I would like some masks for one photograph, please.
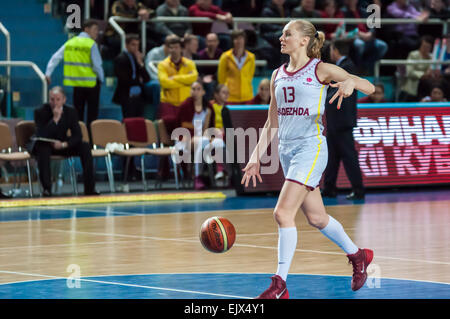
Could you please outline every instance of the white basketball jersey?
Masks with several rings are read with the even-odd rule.
[[[274,83],[275,97],[277,106],[279,129],[278,135],[280,141],[285,140],[301,139],[321,135],[323,131],[323,124],[322,119],[325,109],[326,96],[328,85],[320,82],[317,77],[316,70],[318,64],[322,61],[313,57],[304,67],[295,72],[289,72],[286,70],[287,64],[282,65],[277,71]]]

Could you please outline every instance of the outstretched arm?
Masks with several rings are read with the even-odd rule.
[[[347,97],[351,95],[355,89],[363,93],[368,95],[372,94],[375,90],[374,85],[367,80],[359,77],[355,75],[349,73],[343,69],[335,65],[326,63],[320,63],[317,67],[317,74],[320,80],[323,82],[329,83],[333,81],[338,83],[330,84],[330,86],[339,88],[334,96],[330,99],[329,103],[333,103],[333,101],[339,96],[338,104],[337,108],[339,109],[342,103],[342,99]]]

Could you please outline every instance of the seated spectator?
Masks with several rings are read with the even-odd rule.
[[[380,59],[386,54],[388,47],[386,43],[379,39],[375,38],[375,33],[374,29],[368,29],[365,23],[358,23],[357,25],[353,24],[346,24],[346,31],[348,32],[357,28],[358,32],[353,44],[355,50],[354,61],[357,67],[362,71],[368,71],[369,73],[373,72],[375,62]],[[367,18],[368,15],[365,9],[358,7],[358,0],[345,0],[345,6],[342,10],[345,18]]]
[[[238,104],[245,104],[253,98],[253,91],[252,82],[255,71],[255,55],[245,49],[246,41],[246,33],[242,30],[233,30],[231,35],[233,46],[233,48],[223,53],[220,58],[218,69],[218,84],[226,84],[230,91],[229,103]]]
[[[408,53],[413,50],[416,50],[420,43],[417,25],[418,24],[413,23],[409,24],[398,24],[394,26],[394,30],[397,34],[398,40],[397,58],[405,58]],[[390,17],[397,18],[409,18],[418,20],[422,22],[427,20],[429,15],[429,11],[420,12],[411,4],[406,0],[396,0],[387,7],[387,13]]]
[[[301,0],[299,6],[292,11],[292,17],[297,18],[320,18],[321,16],[319,11],[315,10],[315,0]]]
[[[142,20],[148,20],[154,13],[154,11],[148,8],[140,2],[133,0],[116,0],[111,7],[111,16],[118,16],[128,18],[138,18]],[[121,44],[121,40],[119,35],[112,27],[108,25],[108,28],[105,33],[105,41],[109,50],[113,56],[117,56],[120,52]],[[141,29],[140,31],[141,24],[134,22],[118,22],[119,26],[124,30],[125,34],[141,34]],[[148,48],[156,46],[156,41],[153,40],[155,31],[153,26],[150,22],[147,26],[153,35],[147,39],[147,46]]]
[[[184,38],[183,39],[183,56],[188,59],[193,60],[198,59],[198,57],[197,52],[198,54],[199,41],[197,36],[192,34],[185,34]]]
[[[421,78],[430,68],[430,64],[424,64],[416,63],[418,64],[407,65],[406,70],[406,78],[404,83],[402,86],[399,98],[401,102],[417,102],[417,94],[419,82]],[[432,36],[424,36],[421,40],[421,44],[418,50],[413,51],[409,53],[408,60],[431,60],[431,53],[433,46],[434,42]]]
[[[169,55],[168,44],[172,38],[177,37],[177,35],[173,34],[166,37],[164,42],[161,46],[151,49],[147,54],[145,60],[145,65],[147,72],[150,76],[151,80],[145,84],[144,89],[145,95],[147,101],[151,101],[151,105],[154,106],[151,110],[151,114],[146,113],[149,119],[155,119],[157,107],[160,102],[160,87],[158,77],[157,69],[157,65],[153,64],[151,65],[151,61],[161,61],[165,59]]]
[[[146,69],[152,80],[158,80],[158,75],[156,70],[150,67],[150,62],[153,61],[161,61],[165,59],[169,55],[168,44],[170,40],[177,37],[176,35],[170,35],[168,36],[167,36],[164,42],[161,46],[151,49],[147,54],[145,60],[145,65]]]
[[[206,48],[202,50],[198,54],[198,59],[203,60],[219,60],[221,55],[223,52],[219,47],[219,39],[216,33],[209,33],[206,37]],[[214,88],[217,83],[217,66],[199,66],[198,69],[200,75],[206,92],[206,98],[211,99]]]
[[[382,83],[379,83],[375,84],[375,92],[370,95],[363,97],[357,100],[357,103],[386,103],[385,97],[384,94],[384,86]]]
[[[43,188],[43,196],[46,197],[52,196],[51,191],[51,182],[50,155],[75,156],[79,157],[83,168],[84,190],[85,195],[99,195],[95,190],[95,179],[93,165],[93,161],[90,144],[82,141],[82,135],[78,120],[78,115],[75,109],[66,105],[66,96],[62,87],[56,86],[51,89],[49,93],[49,102],[34,111],[34,120],[36,124],[36,136],[46,138],[54,139],[58,142],[53,142],[36,141],[30,152],[36,156],[39,170],[39,176],[41,184]],[[70,136],[67,134],[70,129]]]
[[[214,91],[214,99],[211,101],[214,112],[214,121],[215,127],[221,131],[223,137],[224,136],[225,136],[224,126],[223,122],[222,113],[223,108],[226,104],[229,98],[229,91],[228,87],[224,84],[220,84],[218,85],[217,85]]]
[[[342,12],[337,8],[336,9],[336,4],[335,0],[326,0],[324,3],[324,8],[320,13],[320,17],[323,18],[343,18],[344,16]],[[341,26],[337,24],[326,24],[323,26],[323,30],[325,34],[327,40],[332,40],[340,37],[340,35],[337,28]]]
[[[421,101],[422,102],[447,102],[447,98],[446,100],[444,93],[444,89],[443,86],[439,84],[434,84],[428,96],[424,97]]]
[[[206,47],[202,50],[198,52],[198,59],[203,60],[219,60],[221,55],[223,52],[219,47],[219,39],[216,33],[209,33],[206,37]],[[199,68],[199,72],[204,76],[209,78],[203,78],[203,83],[208,83],[216,78],[217,66],[204,66]]]
[[[279,38],[281,37],[283,28],[285,23],[278,24],[272,23],[265,23],[260,25],[261,36],[265,39],[279,52],[280,50],[280,42]],[[270,18],[285,18],[290,16],[290,12],[285,4],[285,0],[271,0],[263,9],[261,17]]]
[[[196,0],[196,3],[189,8],[189,16],[196,17],[207,17],[214,20],[223,22],[231,25],[233,17],[230,12],[225,12],[219,7],[212,4],[212,0]],[[202,49],[204,46],[204,39],[207,34],[211,32],[212,23],[192,23],[193,34],[200,36],[201,45],[200,46]],[[227,50],[230,46],[228,34],[218,34],[221,41],[221,47],[222,49],[226,48]]]
[[[114,61],[114,72],[118,80],[113,99],[114,103],[121,105],[122,109],[123,118],[134,117],[143,117],[144,115],[145,99],[143,93],[144,83],[150,81],[150,77],[145,68],[143,58],[143,54],[139,51],[140,40],[138,35],[134,34],[129,34],[126,38],[126,50],[117,56]]]
[[[439,69],[434,69],[432,64],[429,67],[419,80],[417,91],[417,99],[415,100],[419,101],[423,99],[424,97],[428,96],[433,87],[438,83],[443,83],[445,82],[445,78],[444,76]]]
[[[260,81],[258,88],[258,92],[252,100],[248,102],[248,104],[257,105],[271,104],[270,103],[270,80],[268,79],[264,79]]]
[[[222,137],[216,136],[211,140],[207,137],[202,135],[205,128],[214,127],[214,121],[213,110],[210,103],[204,98],[205,92],[201,83],[197,81],[191,85],[191,96],[184,101],[180,106],[179,120],[182,127],[189,129],[191,135],[191,139],[184,137],[183,140],[177,143],[176,148],[183,151],[190,151],[193,146],[194,152],[194,188],[197,190],[205,189],[205,185],[201,178],[201,171],[204,149],[206,154],[211,154],[212,149],[224,148],[225,146]],[[220,175],[223,177],[223,163],[218,163],[216,176],[220,176],[217,173],[222,172]],[[205,123],[207,116],[207,112],[210,112],[210,123]],[[191,143],[188,142],[190,139]]]
[[[194,62],[182,56],[182,42],[180,38],[175,36],[168,41],[169,55],[166,59],[158,64],[158,74],[159,82],[161,87],[160,96],[159,118],[164,120],[169,135],[177,126],[178,122],[179,105],[189,97],[191,84],[197,80],[198,73]]]
[[[117,16],[129,18],[139,18],[143,20],[149,19],[150,15],[153,14],[153,10],[146,7],[142,2],[134,0],[116,0],[113,4],[111,10],[111,16]],[[138,34],[139,30],[140,24],[136,23],[119,22],[118,24],[124,29],[125,33],[134,33]]]
[[[165,2],[159,6],[156,10],[156,17],[188,17],[188,9],[184,6],[180,4],[180,0],[165,0]],[[185,33],[192,33],[192,25],[188,22],[184,22],[180,19],[182,21],[176,22],[159,22],[159,27],[162,32],[165,36],[172,34],[175,34],[180,37],[183,37]]]

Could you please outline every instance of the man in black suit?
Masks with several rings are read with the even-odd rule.
[[[83,142],[81,130],[78,121],[78,116],[77,111],[73,108],[65,105],[66,97],[64,90],[61,87],[57,86],[50,90],[49,97],[49,103],[45,104],[34,112],[34,118],[36,125],[36,136],[46,138],[54,139],[58,142],[50,143],[52,142],[37,141],[32,148],[31,153],[37,157],[39,172],[39,177],[44,190],[43,195],[47,197],[51,196],[51,182],[50,155],[74,156],[79,156],[83,167],[84,187],[84,191],[85,195],[99,195],[95,190],[95,183],[93,165],[93,160],[89,143]],[[70,137],[67,135],[69,129],[70,131]]]
[[[126,50],[119,54],[114,61],[114,72],[118,79],[117,86],[113,98],[113,102],[122,106],[122,110],[123,118],[132,117],[142,117],[144,113],[145,100],[143,94],[143,84],[151,80],[144,65],[143,54],[139,51],[140,39],[138,35],[130,34],[126,38]]]
[[[138,117],[143,117],[145,104],[144,93],[144,83],[150,81],[150,77],[146,70],[144,63],[144,55],[139,51],[140,43],[140,39],[138,35],[134,34],[130,34],[126,36],[126,50],[119,54],[114,61],[114,71],[118,81],[116,89],[113,98],[114,103],[121,105],[122,109],[123,118]],[[134,164],[134,158],[131,159],[127,176],[132,180],[136,180],[139,175]],[[124,168],[127,166],[124,161]]]
[[[361,172],[357,153],[354,144],[353,129],[356,125],[357,117],[357,94],[356,90],[349,98],[344,99],[339,110],[337,108],[337,98],[331,105],[328,101],[336,92],[338,88],[329,87],[327,94],[326,112],[327,128],[328,164],[325,171],[324,184],[324,188],[322,192],[322,196],[327,197],[336,197],[337,193],[336,188],[336,183],[340,161],[342,160],[347,176],[351,183],[352,187],[352,193],[345,198],[350,200],[364,198],[364,190]],[[336,40],[330,44],[330,59],[337,65],[352,74],[356,74],[356,68],[352,61],[347,57],[351,43],[347,40]]]

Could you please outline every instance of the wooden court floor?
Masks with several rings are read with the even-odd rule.
[[[261,274],[254,285],[243,292],[215,294],[213,287],[197,287],[188,280],[184,286],[181,279],[176,283],[182,286],[171,290],[200,291],[210,291],[209,297],[250,297],[258,295],[270,282],[270,276],[276,271],[278,230],[271,214],[277,198],[264,202],[266,207],[244,208],[242,204],[250,198],[235,198],[231,205],[224,205],[225,200],[187,201],[180,203],[122,204],[15,209],[4,209],[0,213],[0,298],[14,298],[16,291],[22,289],[23,297],[28,298],[19,283],[30,283],[44,285],[54,280],[66,281],[74,272],[82,278],[108,276],[198,274],[205,276],[216,274]],[[376,202],[342,205],[327,205],[327,212],[341,222],[348,234],[359,247],[374,249],[375,254],[372,267],[369,272],[373,277],[399,280],[404,282],[439,283],[440,296],[450,299],[450,195],[449,200],[390,202]],[[344,253],[317,230],[308,225],[301,211],[297,214],[298,240],[297,249],[290,270],[292,274],[323,276],[345,280],[343,289],[349,289],[352,270]],[[198,239],[199,229],[204,220],[213,216],[227,217],[235,226],[237,233],[236,241],[231,250],[222,254],[213,254],[204,249]],[[152,282],[152,288],[164,287],[163,283]],[[146,288],[147,298],[159,298],[151,294]],[[182,296],[201,298],[206,295],[195,296],[187,294]],[[93,294],[92,298],[103,298],[101,294]],[[137,287],[141,284],[137,278],[133,285]],[[108,289],[103,290],[107,299]],[[169,294],[166,298],[178,298]],[[43,286],[33,286],[36,290]]]

